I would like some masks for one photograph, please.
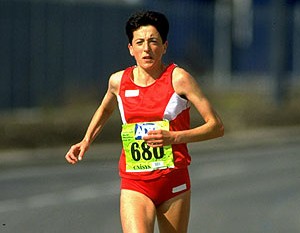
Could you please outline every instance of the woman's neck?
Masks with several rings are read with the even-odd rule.
[[[160,66],[160,67],[155,69],[147,70],[144,69],[139,66],[138,66],[134,69],[133,74],[134,83],[141,86],[148,86],[155,82],[155,80],[159,78],[165,69],[166,68],[164,64],[162,62]]]

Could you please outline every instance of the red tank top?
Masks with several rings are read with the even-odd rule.
[[[170,123],[170,131],[175,131],[186,130],[190,128],[190,117],[189,113],[190,105],[188,101],[176,94],[172,85],[172,73],[176,65],[174,64],[170,64],[155,82],[149,86],[143,87],[136,85],[133,80],[133,72],[134,66],[126,69],[123,74],[120,85],[119,95],[117,96],[119,108],[123,124],[128,123],[133,123],[155,121],[168,120]],[[171,168],[146,172],[126,172],[126,168],[125,154],[123,149],[120,157],[119,166],[120,176],[132,179],[140,179],[144,180],[153,179],[170,172],[174,169],[186,168],[190,163],[191,159],[186,144],[174,144],[172,146],[175,168]]]

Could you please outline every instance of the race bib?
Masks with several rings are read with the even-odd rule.
[[[126,159],[126,172],[138,172],[151,171],[159,169],[174,168],[174,162],[172,150],[172,145],[156,148],[148,146],[146,142],[142,138],[151,130],[156,130],[160,129],[165,130],[169,130],[169,121],[157,121],[155,122],[148,122],[127,124],[123,124],[121,136]]]

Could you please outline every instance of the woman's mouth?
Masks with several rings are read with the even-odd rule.
[[[148,60],[153,58],[149,55],[150,56],[144,56],[143,59]]]

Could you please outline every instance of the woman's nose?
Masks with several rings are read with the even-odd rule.
[[[148,43],[146,41],[144,44],[144,51],[149,51],[150,49],[150,47]]]

